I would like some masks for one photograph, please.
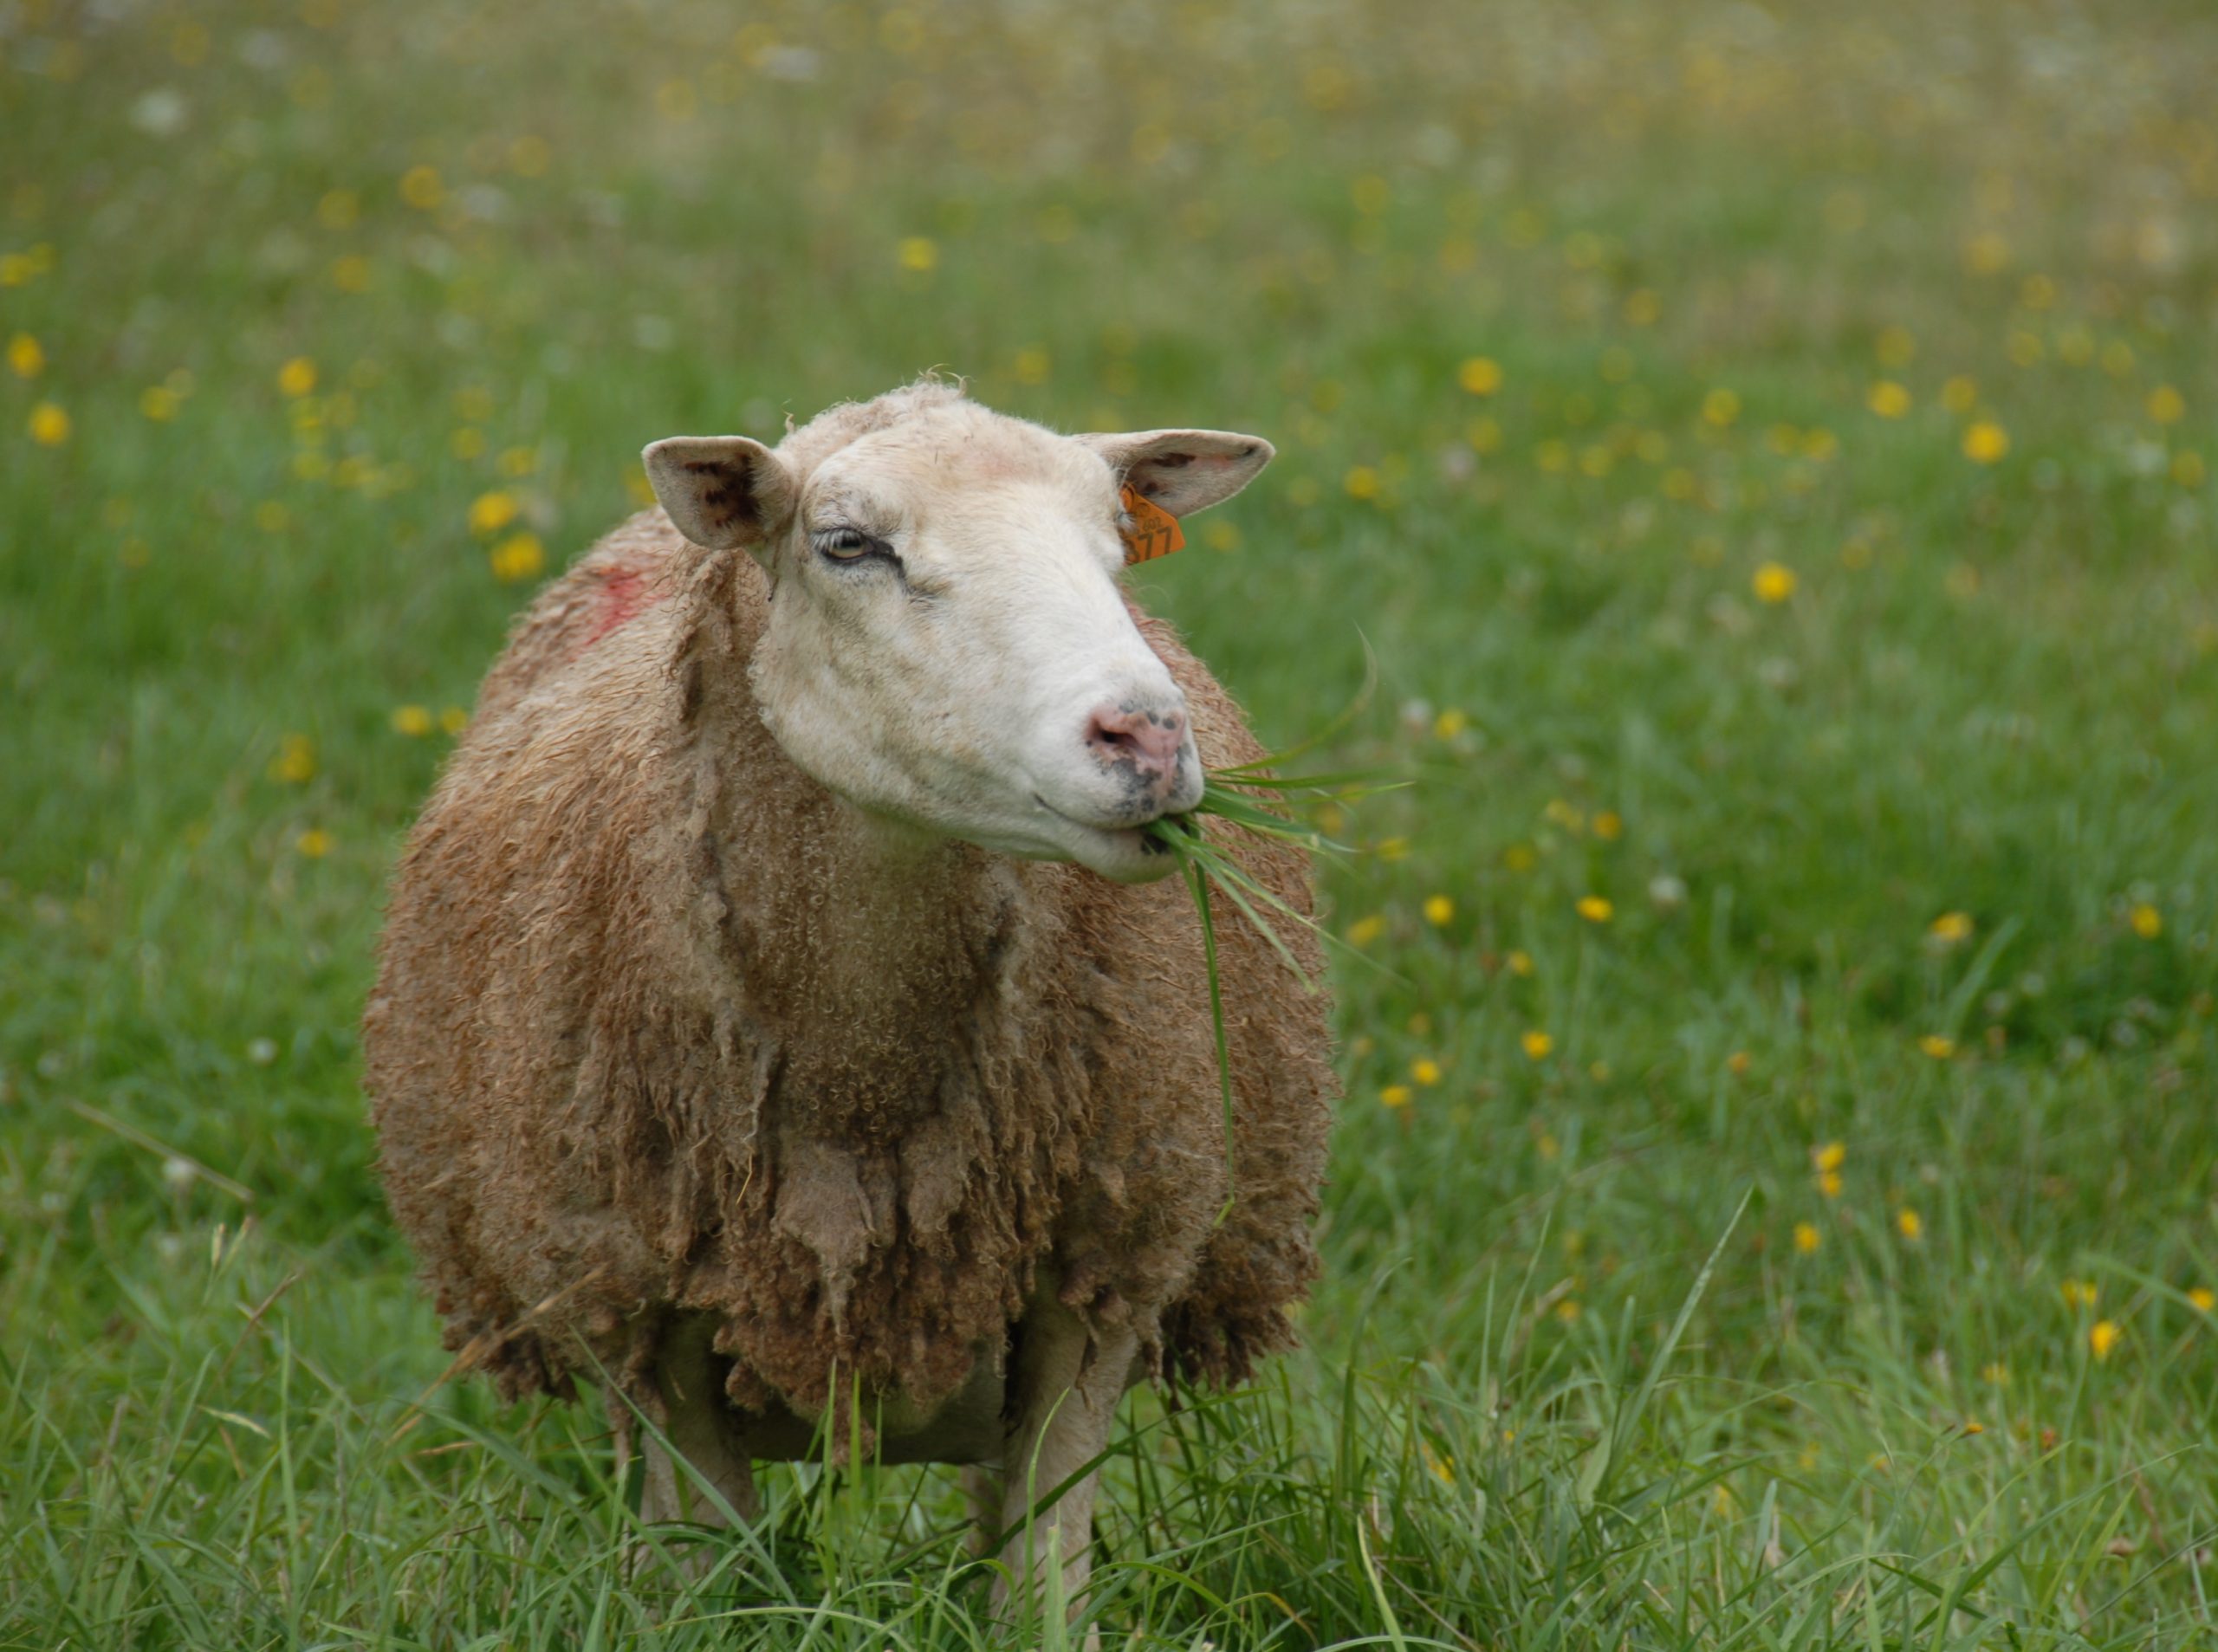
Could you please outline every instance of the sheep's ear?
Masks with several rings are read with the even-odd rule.
[[[795,488],[785,462],[761,443],[743,437],[678,437],[658,441],[644,450],[643,461],[650,485],[672,522],[689,541],[704,547],[759,549],[783,527],[795,506]]]
[[[1184,516],[1213,505],[1241,490],[1275,457],[1271,444],[1256,436],[1205,430],[1169,430],[1125,433],[1093,433],[1076,437],[1101,455],[1125,483],[1174,516]]]

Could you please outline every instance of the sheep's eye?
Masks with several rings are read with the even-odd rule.
[[[852,561],[885,548],[881,542],[852,527],[842,526],[820,530],[812,536],[813,546],[819,553],[834,560]]]

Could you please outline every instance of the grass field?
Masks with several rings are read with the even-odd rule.
[[[1270,435],[1277,467],[1138,580],[1281,743],[1328,721],[1378,657],[1380,692],[1329,758],[1415,775],[1342,825],[1369,852],[1327,875],[1330,924],[1385,968],[1339,972],[1346,1086],[1307,1345],[1248,1394],[1175,1412],[1136,1396],[1108,1475],[1096,1613],[1112,1647],[2188,1649],[2218,1637],[2218,1111],[2213,1043],[2218,920],[2218,17],[2202,4],[1735,4],[1031,6],[26,3],[0,18],[0,1643],[29,1648],[963,1648],[997,1644],[944,1473],[778,1471],[767,1522],[690,1591],[623,1564],[635,1535],[598,1406],[503,1408],[445,1366],[373,1179],[354,1046],[386,870],[510,617],[536,583],[640,501],[645,440],[780,423],[942,366],[995,405],[1077,429],[1205,424]]]

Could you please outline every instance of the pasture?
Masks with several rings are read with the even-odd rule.
[[[598,1403],[505,1408],[447,1366],[374,1182],[354,1038],[389,863],[512,617],[537,584],[644,501],[639,447],[676,432],[756,433],[940,366],[992,405],[1074,430],[1203,424],[1270,436],[1277,464],[1133,579],[1282,746],[1333,722],[1378,661],[1371,702],[1312,761],[1413,780],[1321,821],[1363,852],[1326,871],[1346,1084],[1306,1347],[1242,1395],[1132,1399],[1103,1487],[1096,1613],[1110,1647],[2187,1649],[2218,1634],[2218,17],[2200,5],[1779,4],[1189,5],[109,4],[27,0],[0,13],[0,1643],[29,1648],[950,1649],[999,1645],[946,1471],[769,1471],[766,1522],[687,1587],[626,1565],[638,1538]]]

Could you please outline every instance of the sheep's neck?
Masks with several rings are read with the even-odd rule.
[[[779,1045],[768,1109],[775,1126],[814,1136],[892,1141],[942,1108],[945,1075],[967,1061],[995,996],[994,984],[1018,908],[1020,873],[1013,865],[968,845],[923,836],[827,799],[796,859],[767,889],[751,879],[752,943],[742,949],[747,997]]]

